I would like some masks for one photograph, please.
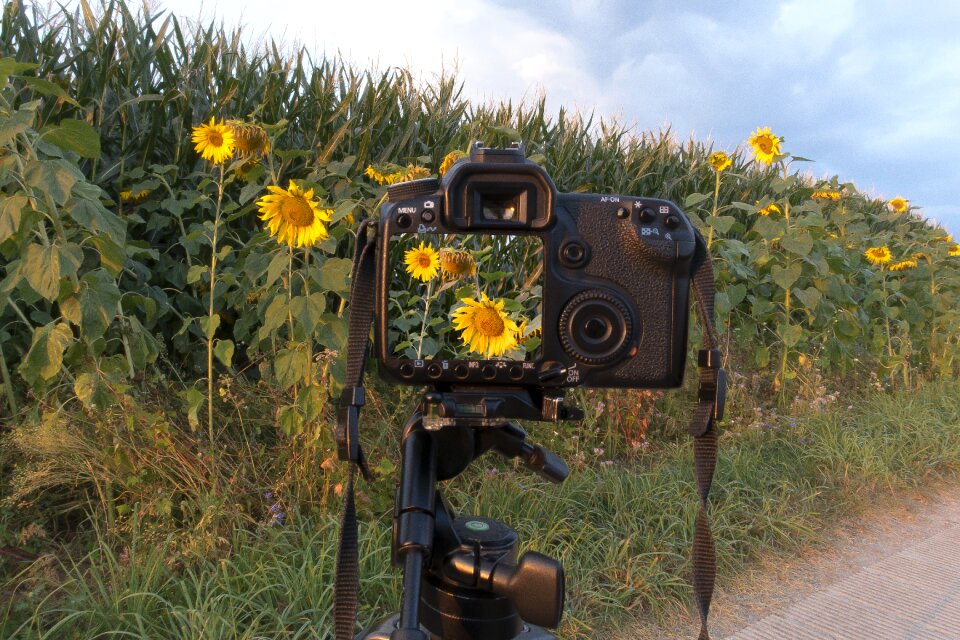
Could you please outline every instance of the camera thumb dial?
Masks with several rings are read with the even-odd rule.
[[[632,315],[620,298],[611,292],[598,289],[593,289],[580,292],[568,301],[561,313],[559,324],[559,335],[562,347],[574,359],[586,365],[606,365],[620,360],[629,350],[634,331]]]

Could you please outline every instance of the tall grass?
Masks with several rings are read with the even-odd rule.
[[[103,534],[88,557],[64,566],[53,584],[41,584],[51,560],[41,560],[5,585],[8,596],[4,638],[227,638],[326,637],[330,623],[332,575],[338,525],[334,517],[293,518],[288,527],[269,526],[234,533],[227,554],[211,558],[171,555],[172,540],[160,545],[139,545],[136,533],[121,545]],[[870,393],[851,408],[773,419],[764,426],[739,428],[723,435],[714,491],[713,523],[722,575],[730,575],[764,550],[795,548],[816,538],[823,526],[888,492],[955,477],[960,468],[960,384],[955,381],[928,385],[920,393]],[[665,445],[634,463],[579,469],[559,488],[505,464],[471,473],[448,484],[444,491],[457,510],[500,518],[518,529],[524,549],[535,549],[562,559],[568,576],[567,607],[561,634],[565,638],[601,637],[633,616],[656,615],[688,601],[688,550],[696,505],[690,448],[685,444]],[[389,520],[385,517],[364,522],[361,530],[362,622],[368,624],[398,605],[398,574],[389,569]]]

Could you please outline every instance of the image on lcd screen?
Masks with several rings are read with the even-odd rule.
[[[387,303],[389,354],[396,358],[535,361],[541,338],[542,290],[542,242],[535,236],[475,234],[402,234],[391,239],[388,256],[390,280],[389,299]]]

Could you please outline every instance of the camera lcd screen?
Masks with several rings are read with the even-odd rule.
[[[542,304],[542,243],[537,236],[471,233],[467,234],[402,234],[391,238],[389,251],[388,350],[392,357],[420,360],[436,359],[532,361],[536,359],[540,344]]]

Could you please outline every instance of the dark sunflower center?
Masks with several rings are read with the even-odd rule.
[[[488,337],[492,337],[501,336],[504,332],[505,326],[503,320],[497,310],[485,307],[478,310],[475,315],[475,328],[481,334]]]
[[[422,252],[418,254],[417,259],[418,264],[421,268],[428,269],[432,266],[431,256],[427,252]]]
[[[766,136],[761,136],[757,143],[760,149],[765,153],[769,153],[772,151],[773,145],[772,139]]]
[[[208,134],[208,141],[210,145],[217,147],[223,146],[223,137],[220,132],[215,130],[211,130]]]
[[[289,196],[283,200],[281,207],[281,215],[287,222],[297,227],[306,227],[311,225],[314,221],[314,213],[306,201],[299,197],[293,196]]]

